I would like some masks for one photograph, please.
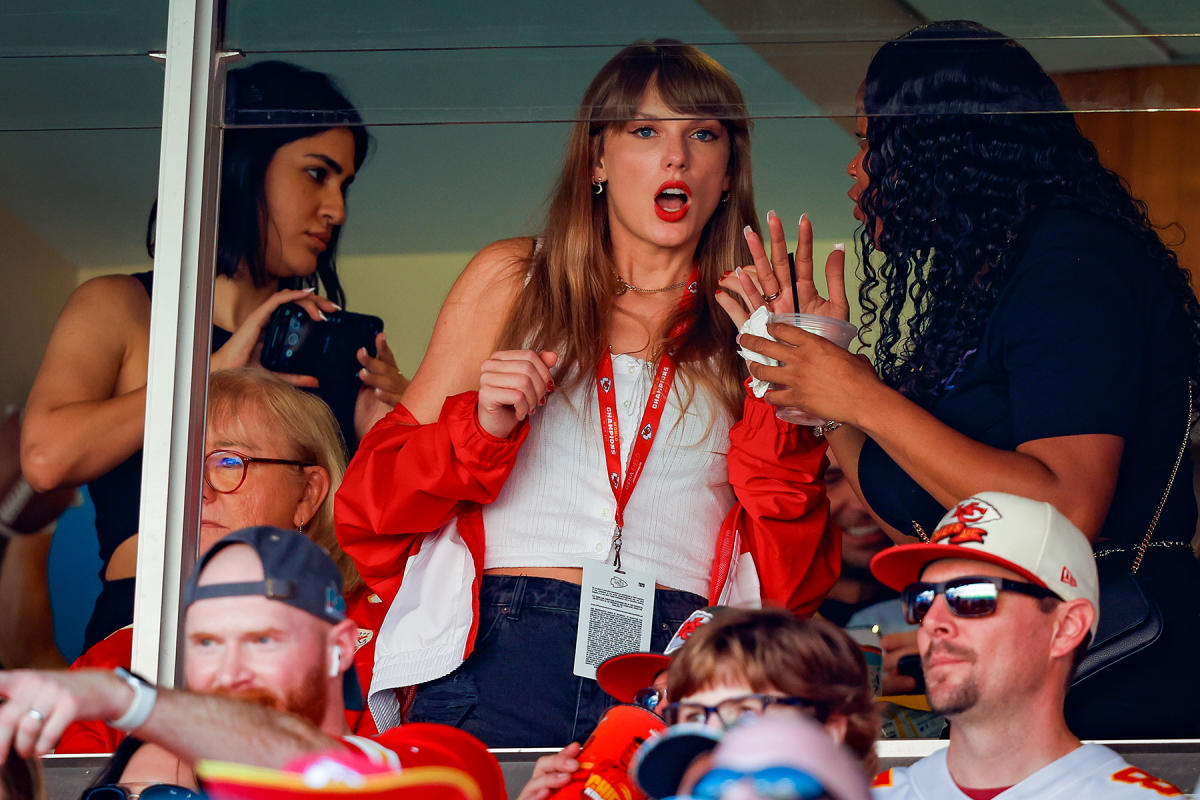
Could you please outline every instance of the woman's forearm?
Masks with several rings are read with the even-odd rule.
[[[83,484],[108,472],[143,447],[146,388],[142,386],[129,392],[102,400],[88,400],[47,407],[32,401],[23,421],[21,444],[21,464],[23,473],[33,488],[40,491]]]

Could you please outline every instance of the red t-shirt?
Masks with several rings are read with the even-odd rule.
[[[376,633],[386,610],[377,596],[364,586],[347,598],[347,615],[359,625],[358,648],[353,660],[364,701],[368,693],[372,676]],[[127,734],[110,727],[101,720],[74,721],[66,728],[54,753],[61,754],[112,753]],[[130,668],[132,645],[132,624],[116,631],[90,648],[71,665],[70,669],[96,668],[101,669]],[[352,732],[366,737],[378,732],[376,726],[364,702],[364,709],[357,711],[345,710],[346,721]]]

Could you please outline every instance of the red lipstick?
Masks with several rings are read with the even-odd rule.
[[[659,187],[654,200],[655,213],[661,219],[668,222],[678,222],[686,216],[690,208],[691,192],[687,184],[681,181],[674,180],[665,182]]]

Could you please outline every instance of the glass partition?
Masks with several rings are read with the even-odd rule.
[[[140,448],[140,443],[108,444],[103,432],[53,416],[64,404],[87,399],[104,400],[145,383],[145,369],[122,371],[121,354],[108,349],[111,317],[79,299],[68,313],[74,332],[59,331],[53,356],[46,356],[53,329],[70,296],[79,286],[99,276],[128,274],[151,269],[145,243],[148,215],[156,195],[164,68],[146,55],[165,46],[167,5],[143,0],[114,4],[59,0],[54,2],[6,4],[0,10],[0,171],[0,263],[11,301],[0,327],[4,347],[0,405],[27,409],[25,434],[36,438],[41,454],[25,467],[30,482],[40,486],[85,484]],[[6,612],[0,657],[5,666],[65,664],[80,656],[105,567],[99,553],[104,549],[118,577],[133,576],[131,549],[111,561],[121,542],[137,533],[137,487],[123,501],[130,512],[112,526],[108,543],[98,541],[92,495],[84,488],[77,503],[59,518],[51,545],[49,530],[11,542],[6,557],[11,562],[34,550],[41,554],[25,563],[28,584],[17,584],[7,563],[0,592]],[[82,450],[120,450],[108,466],[87,466],[81,471],[67,466]],[[51,358],[39,397],[29,397],[44,356]],[[29,602],[47,580],[52,608]],[[73,365],[81,358],[98,372],[84,376]],[[11,623],[23,626],[20,635],[9,629]],[[126,342],[140,339],[130,330]],[[140,411],[130,413],[140,426]]]
[[[240,67],[276,59],[330,74],[361,112],[372,142],[349,197],[338,263],[350,310],[381,316],[400,370],[410,377],[421,361],[440,302],[471,255],[497,238],[538,234],[570,125],[585,86],[599,67],[630,40],[665,36],[695,43],[727,67],[743,88],[754,122],[753,161],[759,219],[774,208],[790,230],[801,212],[810,214],[821,254],[842,241],[853,252],[857,236],[845,164],[855,155],[855,95],[872,54],[883,42],[926,20],[971,17],[1019,39],[1058,81],[1068,105],[1109,165],[1126,177],[1159,224],[1180,223],[1163,234],[1189,268],[1200,264],[1200,245],[1185,235],[1200,199],[1195,163],[1182,157],[1200,136],[1200,7],[1140,0],[1018,3],[870,0],[778,4],[767,0],[679,0],[649,5],[631,0],[596,5],[544,2],[356,3],[266,0],[227,4],[221,48],[246,53]],[[166,4],[143,1],[113,5],[61,0],[34,10],[0,10],[0,146],[7,155],[0,169],[0,227],[10,245],[0,259],[23,300],[0,324],[4,339],[28,344],[6,356],[4,403],[24,403],[59,310],[74,288],[91,277],[150,269],[144,245],[147,214],[155,193],[163,91],[162,67],[144,54],[165,48]],[[59,528],[58,539],[72,552],[95,553],[95,534],[84,511],[72,512]],[[90,599],[83,598],[61,614],[59,643],[68,656],[77,654]],[[227,130],[274,124],[266,115],[225,125]],[[72,575],[94,574],[100,566],[64,562]]]

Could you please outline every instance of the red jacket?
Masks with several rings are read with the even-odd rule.
[[[430,680],[453,671],[471,652],[477,630],[479,581],[483,571],[484,541],[481,506],[495,500],[509,475],[529,427],[524,421],[505,439],[494,438],[479,426],[475,413],[477,393],[472,391],[447,398],[436,423],[422,425],[400,404],[364,437],[346,473],[334,505],[339,543],[354,560],[363,578],[390,608],[380,630],[370,704],[381,729],[399,722],[397,705],[388,690]],[[803,616],[813,613],[839,574],[840,536],[833,524],[821,476],[825,446],[810,430],[777,420],[774,407],[747,394],[742,418],[730,429],[729,479],[738,500],[727,516],[718,537],[709,601],[744,604],[751,599],[786,607]],[[748,585],[755,585],[757,597],[737,596]]]

